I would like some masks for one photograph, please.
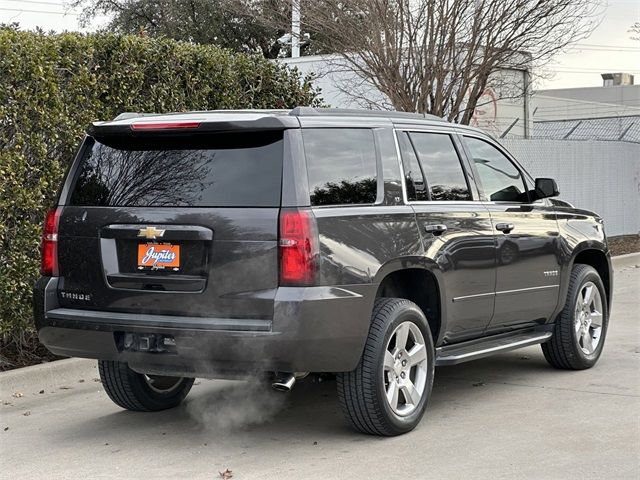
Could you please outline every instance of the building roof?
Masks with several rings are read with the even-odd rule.
[[[540,121],[533,121],[533,138],[581,140],[597,140],[624,141],[636,143],[640,143],[640,115],[623,116],[566,120]]]

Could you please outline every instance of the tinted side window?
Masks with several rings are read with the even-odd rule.
[[[524,202],[528,201],[528,194],[521,173],[505,155],[489,143],[473,137],[465,137],[465,141],[473,158],[481,183],[481,188],[486,198],[492,201],[509,201]]]
[[[373,133],[370,129],[303,129],[303,137],[307,166],[311,205],[318,205],[363,204],[375,203],[377,192],[377,175],[376,156]]]
[[[398,141],[401,154],[407,192],[407,199],[410,201],[424,201],[429,200],[429,196],[427,186],[415,152],[406,132],[398,132]]]
[[[471,200],[470,192],[460,160],[450,135],[446,134],[412,132],[410,136],[426,178],[429,189],[431,200]]]

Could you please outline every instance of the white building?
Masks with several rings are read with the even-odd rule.
[[[530,133],[531,125],[529,121],[529,96],[524,93],[529,90],[529,73],[525,70],[504,68],[493,77],[475,109],[471,124],[481,128],[498,138],[506,132],[510,135],[525,137]],[[328,106],[336,108],[378,108],[385,103],[385,96],[360,78],[336,55],[317,55],[295,58],[289,58],[278,60],[291,67],[296,67],[302,74],[314,74],[317,78],[314,84],[321,89],[321,96]],[[392,108],[390,104],[386,108]]]

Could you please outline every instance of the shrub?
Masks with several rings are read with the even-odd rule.
[[[197,45],[163,39],[107,34],[84,35],[75,33],[52,35],[18,31],[14,28],[2,27],[0,34],[0,347],[4,353],[35,345],[32,323],[31,291],[38,274],[41,224],[46,211],[53,203],[63,175],[87,127],[92,121],[110,119],[123,111],[158,112],[238,108],[286,108],[319,103],[310,78],[259,57],[235,54],[214,46]]]

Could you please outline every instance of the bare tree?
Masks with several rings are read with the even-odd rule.
[[[396,110],[435,114],[457,122],[468,123],[493,74],[501,68],[528,68],[541,65],[570,44],[587,37],[598,21],[599,0],[325,0],[319,4],[312,0],[302,0],[303,25],[323,32],[324,50],[337,53],[341,67],[351,69],[359,78],[360,86],[374,87],[385,98],[369,100],[372,107],[381,107],[385,101]],[[352,94],[357,95],[364,89],[354,88]]]

